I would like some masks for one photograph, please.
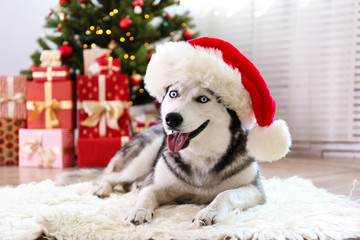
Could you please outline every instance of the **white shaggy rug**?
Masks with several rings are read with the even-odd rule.
[[[346,197],[333,195],[321,189],[314,187],[310,181],[295,176],[286,180],[274,179],[263,180],[268,200],[266,204],[249,209],[243,212],[234,210],[221,224],[199,228],[193,225],[191,221],[195,215],[203,206],[193,205],[171,205],[162,207],[156,210],[153,221],[145,225],[135,226],[125,223],[124,219],[127,211],[135,203],[136,193],[120,194],[113,194],[107,199],[99,199],[91,194],[92,186],[89,182],[63,187],[56,187],[52,181],[48,180],[38,183],[23,184],[17,187],[0,187],[0,239],[35,239],[42,235],[54,239],[108,239],[198,239],[343,239],[360,237],[360,201],[350,200]]]

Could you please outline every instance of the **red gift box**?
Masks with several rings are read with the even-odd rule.
[[[32,74],[33,80],[37,82],[54,81],[63,81],[70,80],[70,67],[66,66],[62,66],[58,67],[35,67]]]
[[[63,81],[59,82],[27,82],[27,101],[26,105],[27,111],[27,127],[39,129],[47,128],[47,129],[51,128],[74,129],[75,125],[74,94],[74,83],[70,81]]]
[[[77,144],[77,159],[78,167],[106,167],[110,160],[123,145],[131,139],[126,136],[124,136],[120,138],[96,138],[98,139],[92,138],[79,138]],[[106,149],[106,151],[103,150]]]
[[[74,130],[58,129],[21,129],[19,132],[19,146],[20,150],[19,167],[48,167],[59,168],[70,167],[74,165]]]
[[[129,81],[127,75],[115,74],[110,75],[104,75],[82,76],[77,76],[77,96],[78,100],[77,104],[78,112],[78,118],[79,138],[85,138],[112,137],[129,136],[129,115],[128,111],[129,91]]]
[[[113,59],[105,54],[94,61],[96,61],[98,62],[100,69],[99,75],[100,74],[107,74],[120,73],[121,71],[121,63],[120,59]]]
[[[0,76],[0,118],[17,119],[26,119],[26,111],[25,102],[27,76]]]
[[[154,113],[145,113],[141,114],[133,115],[131,117],[131,121],[132,131],[134,135],[135,135],[148,128],[157,124],[158,122],[158,114]]]
[[[19,151],[18,142],[19,129],[24,128],[26,120],[24,119],[0,119],[0,165],[17,165],[18,163],[18,155]]]

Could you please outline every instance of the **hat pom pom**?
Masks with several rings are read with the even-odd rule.
[[[255,158],[259,161],[269,161],[269,162],[278,160],[284,157],[289,151],[291,144],[291,138],[288,127],[285,121],[281,120],[278,120],[268,127],[262,127],[256,126],[250,130],[248,137],[247,147],[249,154]]]

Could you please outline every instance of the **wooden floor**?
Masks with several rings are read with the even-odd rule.
[[[348,196],[352,190],[355,178],[359,181],[351,195],[357,199],[360,199],[360,163],[360,159],[327,159],[305,158],[287,158],[280,161],[269,163],[264,163],[260,164],[263,176],[267,178],[275,177],[286,178],[293,176],[298,176],[312,180],[317,187],[324,188],[333,193]],[[71,169],[67,169],[64,170],[58,169],[19,168],[15,166],[0,166],[0,186],[7,185],[17,185],[22,183],[26,183],[34,181],[40,181],[49,178],[53,180],[63,171],[67,171]]]

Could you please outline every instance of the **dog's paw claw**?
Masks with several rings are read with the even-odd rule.
[[[102,186],[97,186],[99,187],[95,190],[93,194],[100,198],[104,198],[109,197],[112,191],[112,187],[110,186],[104,185],[100,185]]]
[[[217,224],[223,220],[225,216],[220,212],[208,210],[206,208],[199,211],[193,220],[193,223],[200,227]]]
[[[145,223],[150,222],[153,215],[154,214],[150,211],[146,209],[132,209],[126,218],[125,221],[129,222],[134,225],[139,225]]]

